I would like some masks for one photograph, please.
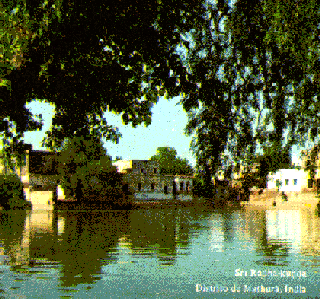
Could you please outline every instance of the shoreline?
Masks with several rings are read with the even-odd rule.
[[[288,194],[288,201],[283,201],[281,193],[273,193],[269,196],[265,194],[261,195],[251,195],[249,201],[241,202],[241,206],[248,208],[257,208],[280,209],[295,209],[308,208],[315,209],[320,200],[315,192],[293,192]],[[275,206],[273,205],[274,201],[276,204]]]

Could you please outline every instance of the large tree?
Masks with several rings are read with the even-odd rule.
[[[220,0],[216,3],[190,0],[168,1],[163,0],[113,1],[103,2],[96,0],[89,2],[60,0],[11,1],[9,6],[2,3],[4,28],[1,37],[4,52],[1,79],[2,116],[17,122],[17,132],[24,132],[28,127],[29,116],[24,104],[34,98],[46,100],[56,105],[56,114],[45,144],[58,147],[65,137],[84,136],[87,132],[116,141],[120,134],[103,119],[103,113],[107,110],[122,114],[123,121],[135,126],[144,122],[147,126],[151,121],[151,107],[163,93],[168,97],[183,95],[182,104],[190,116],[190,123],[187,128],[188,134],[196,134],[192,146],[197,158],[197,165],[211,177],[222,165],[225,152],[230,153],[233,160],[250,164],[258,146],[271,142],[278,150],[317,136],[319,102],[317,98],[319,87],[319,10],[317,1],[245,0],[232,1]]]
[[[168,96],[178,95],[180,91],[177,77],[181,76],[180,80],[185,80],[186,73],[180,62],[180,57],[175,48],[181,42],[180,35],[187,32],[201,21],[204,9],[200,3],[169,2],[156,0],[147,1],[109,1],[105,3],[97,0],[89,2],[59,0],[35,1],[13,1],[2,7],[6,14],[5,25],[5,34],[8,40],[4,45],[5,52],[10,56],[4,62],[2,79],[6,83],[2,88],[1,97],[4,104],[2,112],[17,122],[17,131],[25,131],[27,119],[20,116],[27,115],[24,107],[25,103],[35,98],[45,100],[55,104],[56,115],[53,120],[53,127],[46,140],[47,146],[59,146],[65,137],[80,136],[89,129],[95,134],[117,141],[119,137],[117,130],[108,125],[102,114],[107,110],[122,114],[123,122],[135,126],[144,122],[148,126],[151,122],[151,107],[165,91]]]
[[[153,155],[151,158],[152,161],[158,161],[160,168],[160,172],[161,174],[186,175],[192,175],[193,173],[193,169],[188,160],[187,159],[183,159],[177,156],[177,152],[174,148],[170,147],[158,147],[157,150],[157,154]]]
[[[304,2],[271,0],[261,1],[238,0],[233,4],[218,0],[218,5],[208,5],[207,23],[203,30],[192,33],[196,46],[189,52],[187,59],[191,75],[198,84],[198,89],[183,100],[184,107],[189,111],[189,121],[186,130],[189,135],[194,135],[192,146],[197,158],[198,167],[207,172],[209,177],[216,173],[223,163],[223,155],[230,154],[235,163],[252,164],[255,156],[263,145],[270,143],[278,154],[295,144],[303,144],[306,140],[317,136],[319,102],[317,98],[319,87],[319,25],[320,17],[317,1]]]

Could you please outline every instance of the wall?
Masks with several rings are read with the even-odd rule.
[[[57,196],[58,198],[56,199],[60,200],[64,200],[65,198],[64,190],[61,185],[58,185]]]
[[[30,200],[32,204],[32,210],[53,210],[54,207],[53,202],[53,192],[51,191],[34,191],[30,192]]]
[[[34,187],[35,189],[37,186],[41,186],[41,188],[46,190],[47,191],[53,191],[56,187],[59,177],[58,175],[50,175],[36,174],[32,173],[31,175],[30,173],[30,185]]]
[[[280,170],[274,174],[269,174],[267,181],[267,189],[271,189],[272,190],[277,189],[276,182],[278,180],[282,183],[279,187],[279,191],[300,191],[306,188],[308,188],[308,173],[303,170],[293,169],[282,169]],[[294,179],[298,180],[296,185],[294,185]],[[286,179],[288,183],[286,186]]]
[[[117,167],[117,171],[121,173],[124,172],[125,169],[128,169],[132,168],[132,161],[130,160],[120,160],[113,162],[112,165]]]

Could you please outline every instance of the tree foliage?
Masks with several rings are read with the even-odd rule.
[[[290,150],[287,146],[281,153],[271,147],[266,147],[262,155],[258,155],[255,160],[258,165],[258,172],[251,178],[257,182],[260,188],[265,188],[266,186],[267,175],[271,172],[274,173],[280,169],[287,169],[292,167],[291,160]]]
[[[62,186],[66,192],[67,196],[75,197],[78,201],[101,200],[119,204],[123,202],[124,198],[122,194],[122,180],[121,176],[112,165],[111,157],[107,156],[101,143],[97,137],[91,137],[87,138],[81,137],[76,137],[65,142],[62,150],[58,156],[58,169]]]
[[[2,116],[16,121],[18,133],[32,127],[25,103],[35,98],[46,100],[56,105],[56,112],[52,129],[48,134],[45,144],[52,147],[59,146],[65,137],[85,136],[89,133],[117,141],[121,134],[102,117],[106,110],[121,114],[124,123],[131,123],[134,127],[144,122],[147,126],[151,121],[151,108],[161,95],[168,97],[183,95],[182,103],[190,118],[186,131],[195,138],[192,144],[199,168],[207,173],[209,177],[221,167],[225,151],[231,154],[233,160],[251,164],[259,146],[269,142],[279,150],[318,137],[319,118],[318,114],[319,104],[317,97],[319,90],[319,16],[318,1],[245,0],[212,2],[187,0],[172,1],[156,0],[120,1],[91,1],[89,7],[86,2],[61,0],[27,0],[23,1],[11,1],[10,5],[2,4],[4,28],[0,36],[3,49],[1,72],[2,85],[0,94],[2,102]]]
[[[193,173],[193,169],[191,165],[189,163],[187,159],[183,159],[179,157],[177,157],[177,152],[174,148],[170,147],[158,147],[157,150],[157,154],[151,157],[152,162],[153,161],[158,161],[159,163],[160,169],[160,173],[163,174],[169,174],[176,175],[174,174],[183,175],[192,175]]]
[[[197,45],[189,55],[190,72],[199,86],[197,92],[184,99],[184,105],[189,112],[189,123],[186,130],[189,135],[195,134],[192,147],[197,157],[197,165],[203,169],[207,168],[210,173],[214,173],[221,165],[225,151],[230,154],[235,162],[241,161],[247,164],[253,163],[258,148],[269,143],[279,152],[295,144],[303,143],[308,139],[317,136],[318,119],[317,115],[318,105],[317,95],[319,86],[319,12],[316,1],[303,2],[270,0],[264,1],[237,0],[232,6],[225,1],[223,10],[217,6],[208,6],[208,21],[204,30],[193,33]],[[204,51],[207,55],[199,58],[200,51]]]
[[[30,207],[30,203],[27,202],[23,191],[23,185],[20,179],[17,175],[13,175],[9,174],[11,175],[0,175],[0,204],[3,208],[8,209],[25,209],[28,207]]]
[[[160,0],[136,1],[133,6],[132,1],[109,1],[105,3],[94,0],[89,4],[79,1],[54,0],[12,1],[11,4],[3,7],[10,18],[7,22],[10,26],[10,30],[22,34],[12,40],[20,45],[20,50],[10,48],[8,43],[4,49],[21,58],[16,64],[9,59],[5,60],[10,71],[3,76],[11,88],[3,87],[8,92],[0,94],[5,103],[14,102],[16,107],[12,111],[8,108],[5,112],[15,120],[21,115],[24,104],[34,98],[43,99],[55,104],[56,112],[52,129],[44,143],[49,146],[59,146],[65,137],[81,136],[88,130],[117,142],[119,136],[118,131],[107,123],[102,114],[107,110],[122,114],[123,122],[135,126],[144,122],[148,126],[151,122],[151,106],[158,100],[158,96],[166,91],[168,96],[178,95],[180,91],[177,81],[178,75],[170,76],[170,70],[182,75],[182,80],[185,76],[185,71],[180,62],[180,57],[175,51],[180,42],[180,34],[188,31],[201,21],[201,15],[204,10],[200,2],[191,4],[178,1],[173,4]],[[20,15],[11,16],[10,11],[18,5]],[[18,130],[24,130],[22,123]],[[22,19],[18,24],[14,19]],[[9,35],[9,28],[5,34]]]

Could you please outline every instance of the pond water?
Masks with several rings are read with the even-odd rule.
[[[127,211],[93,211],[1,212],[0,237],[1,244],[0,249],[0,298],[320,298],[320,292],[320,220],[311,209],[291,210],[206,210],[191,207],[173,208],[142,209]]]

